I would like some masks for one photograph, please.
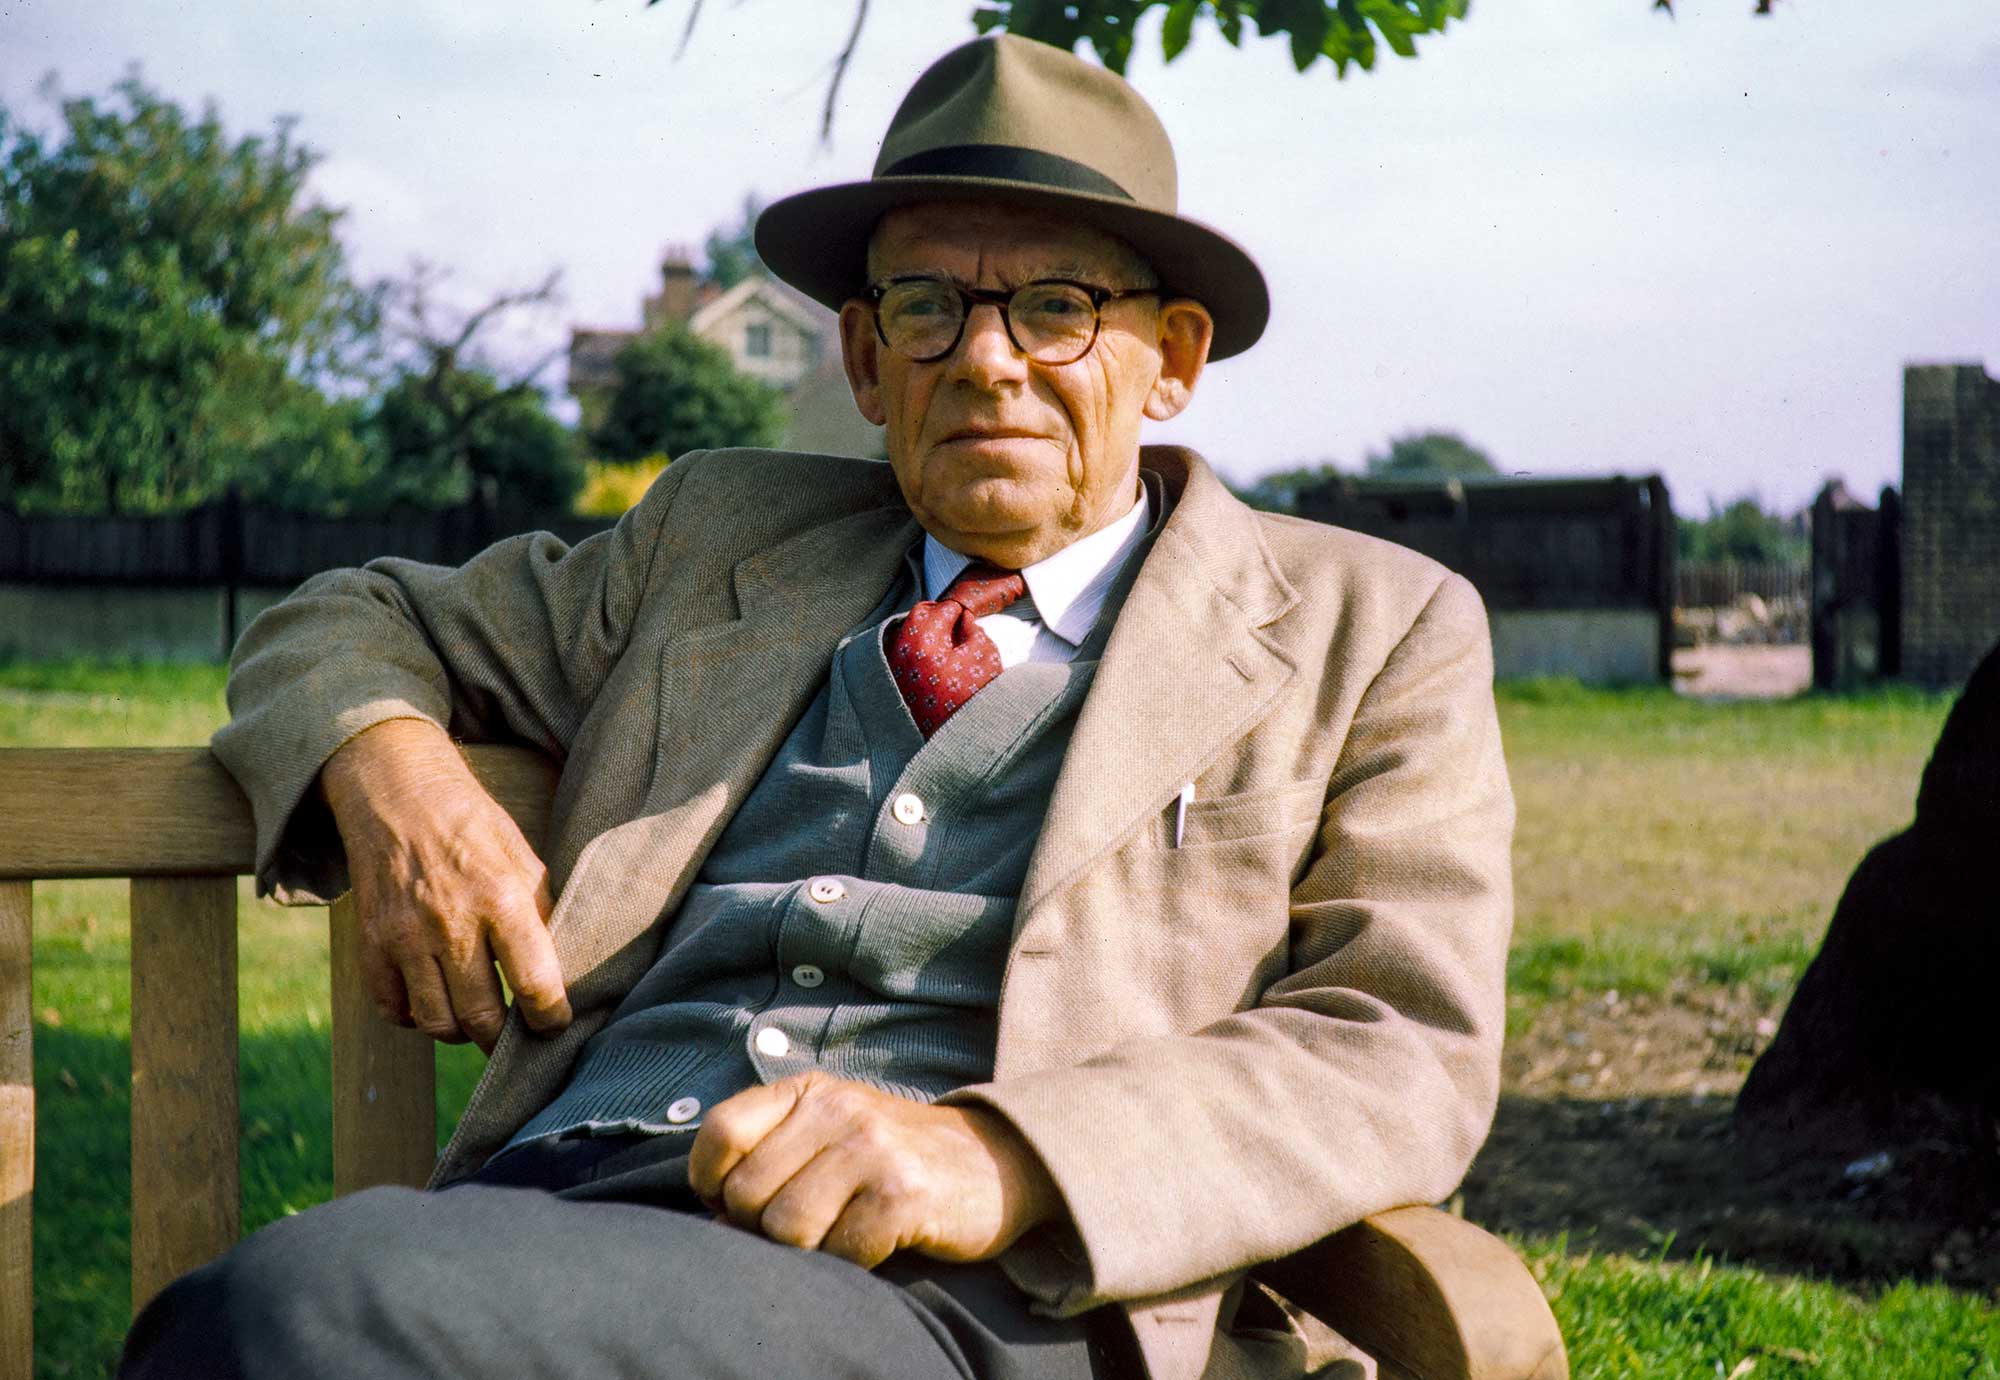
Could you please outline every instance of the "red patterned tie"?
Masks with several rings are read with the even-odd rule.
[[[927,740],[974,694],[1002,672],[998,648],[975,620],[1003,609],[1026,593],[1026,585],[1021,573],[974,561],[957,577],[939,600],[917,602],[899,627],[886,654],[891,670],[920,732]]]

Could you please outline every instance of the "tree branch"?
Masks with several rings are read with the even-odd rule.
[[[867,16],[870,0],[856,0],[856,8],[853,22],[846,42],[835,61],[823,110],[821,138],[823,144],[830,145],[837,98],[843,81],[856,51]]]
[[[681,38],[674,54],[674,60],[678,61],[685,54],[695,31],[705,0],[691,0],[690,8]]]

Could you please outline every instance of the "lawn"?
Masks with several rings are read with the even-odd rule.
[[[1677,1002],[1733,993],[1775,1008],[1810,954],[1848,871],[1867,844],[1908,820],[1919,770],[1948,705],[1913,693],[1718,706],[1685,701],[1663,691],[1594,692],[1556,683],[1504,687],[1500,709],[1520,806],[1519,907],[1509,1025],[1524,1046],[1579,1002]],[[1716,1376],[1873,1380],[1879,1376],[2000,1378],[2000,1317],[1981,1294],[1915,1279],[1886,1286],[1769,1272],[1667,1249],[1608,1249],[1588,1231],[1528,1230],[1516,1236],[1556,1306],[1579,1377]],[[36,1259],[37,1378],[105,1375],[127,1314],[127,936],[122,888],[110,882],[38,887],[34,995],[39,1136]],[[322,1199],[330,1192],[324,912],[246,904],[242,926],[243,1199],[248,1226]],[[202,741],[224,715],[220,672],[209,667],[0,666],[0,745],[166,745]],[[469,1093],[479,1055],[457,1048],[441,1059],[440,1112],[448,1121]]]

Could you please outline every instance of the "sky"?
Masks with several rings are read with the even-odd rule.
[[[1886,9],[1876,0],[1780,0],[1773,18],[1752,18],[1750,0],[1679,0],[1673,19],[1638,0],[1475,0],[1469,20],[1366,73],[1294,72],[1282,39],[1231,47],[1205,25],[1180,60],[1161,62],[1156,15],[1127,74],[1159,111],[1179,154],[1182,211],[1227,231],[1257,257],[1272,287],[1274,320],[1257,348],[1208,370],[1192,408],[1148,437],[1195,446],[1231,478],[1327,460],[1354,470],[1396,435],[1433,428],[1460,432],[1511,474],[1663,474],[1684,515],[1749,492],[1782,509],[1803,506],[1832,475],[1867,494],[1900,475],[1901,375],[1906,362],[1981,362],[2000,376],[2000,2],[1943,0]],[[119,0],[0,0],[0,102],[43,125],[55,114],[38,92],[50,71],[68,92],[100,92],[135,63],[160,92],[190,105],[213,99],[231,129],[249,133],[286,114],[323,158],[314,191],[345,211],[342,236],[362,271],[398,274],[417,258],[448,267],[464,302],[563,270],[565,303],[508,342],[522,357],[560,346],[570,324],[634,325],[662,254],[737,219],[743,198],[866,177],[895,103],[928,61],[971,35],[971,0],[875,0],[826,145],[817,132],[830,68],[854,14],[849,0],[713,0],[678,59],[687,0]]]

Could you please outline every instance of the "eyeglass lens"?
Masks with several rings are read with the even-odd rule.
[[[1006,303],[1006,323],[1013,341],[1029,358],[1042,363],[1068,363],[1082,356],[1094,341],[1099,313],[1088,292],[1073,284],[1035,281],[1016,289]],[[904,280],[884,288],[877,308],[883,340],[900,353],[919,362],[941,358],[955,347],[967,315],[967,299],[953,283],[935,280]]]

